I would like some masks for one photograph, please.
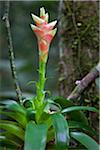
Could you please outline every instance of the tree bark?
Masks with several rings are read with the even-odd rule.
[[[99,43],[98,36],[99,38],[98,27],[99,15],[98,10],[98,6],[97,8],[98,2],[96,1],[71,1],[61,0],[59,4],[59,30],[59,52],[60,56],[59,75],[60,73],[59,80],[59,95],[63,96],[67,98],[70,94],[72,91],[75,85],[74,85],[76,80],[79,80],[83,78],[98,62],[99,50],[98,52]],[[96,91],[96,90],[93,86],[89,92],[88,90],[88,95],[92,90],[92,95],[95,95]]]

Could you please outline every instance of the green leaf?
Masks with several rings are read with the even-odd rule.
[[[62,113],[68,113],[72,111],[85,110],[96,112],[98,112],[98,110],[96,108],[87,106],[71,106],[73,107],[69,107],[67,108],[62,110]]]
[[[37,125],[33,123],[35,122],[31,121],[27,124],[25,135],[25,141],[24,150],[44,150],[46,145],[47,131],[47,126],[44,124],[39,124]]]
[[[7,150],[17,150],[18,149],[18,145],[17,147],[14,143],[11,143],[13,142],[7,139],[2,139],[4,140],[0,140],[0,150],[4,150],[4,147],[6,149],[7,147]]]
[[[26,98],[24,99],[23,100],[23,106],[26,108],[31,108],[35,109],[34,103],[33,102],[33,98],[31,99],[27,98],[29,99]]]
[[[4,143],[9,143],[17,147],[21,146],[20,145],[18,142],[17,144],[15,140],[14,142],[14,138],[13,140],[9,139],[8,140],[6,136],[0,136],[0,145],[2,145]]]
[[[83,145],[89,150],[99,150],[99,147],[97,143],[95,142],[97,141],[95,141],[89,136],[84,133],[80,132],[71,132],[71,137],[73,137],[75,139]]]
[[[88,125],[86,125],[80,122],[72,121],[68,121],[69,128],[74,129],[79,128],[80,129],[84,129],[82,130],[89,131],[87,132],[94,136],[97,136],[97,134],[95,130],[91,127]]]
[[[50,99],[47,99],[48,103],[48,107],[50,110],[57,111],[61,111],[62,108],[61,107],[59,104],[60,103],[57,103]]]
[[[85,116],[85,114],[81,111],[72,111],[74,112],[70,112],[69,117],[70,115],[71,120],[78,121],[78,122],[82,122],[87,125],[88,124],[88,120]],[[75,106],[73,102],[62,97],[56,97],[52,98],[53,101],[59,104],[60,104],[60,105],[64,110],[66,107]]]
[[[63,109],[69,106],[70,106],[74,105],[72,101],[66,99],[60,96],[56,97],[51,97],[51,100],[59,104]]]
[[[6,131],[7,131],[12,134],[18,137],[22,140],[24,140],[24,131],[21,127],[17,126],[17,123],[10,121],[1,120],[0,123],[0,128],[5,130]]]
[[[35,117],[36,111],[31,108],[28,108],[27,111],[27,119],[28,121],[32,120],[35,121]]]
[[[52,121],[50,116],[51,115],[46,112],[43,112],[39,121],[41,124],[42,122],[44,123],[48,126],[48,130],[52,125]]]
[[[5,136],[6,138],[7,139],[12,141],[16,143],[16,145],[20,146],[21,145],[23,144],[23,140],[22,140],[15,135],[12,134],[6,131],[2,131],[0,134],[1,136]]]
[[[9,112],[5,111],[0,111],[0,113],[13,119],[16,121],[25,128],[25,127],[27,123],[27,121],[26,116],[25,116],[22,114],[18,112],[11,112],[7,111]]]
[[[16,101],[12,100],[3,100],[5,101],[0,101],[0,104],[2,104],[4,108],[9,109],[9,110],[21,113],[25,115],[26,113],[24,107],[17,103]]]
[[[57,150],[67,150],[67,147],[69,143],[69,128],[67,122],[62,114],[56,113],[57,114],[52,114],[51,116],[53,123],[53,124],[55,131],[55,137]]]

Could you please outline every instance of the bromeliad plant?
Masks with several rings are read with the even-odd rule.
[[[0,128],[2,129],[0,138],[1,146],[12,149],[29,150],[43,150],[48,149],[52,150],[54,149],[61,150],[65,150],[72,149],[72,145],[74,138],[76,142],[76,149],[80,149],[84,148],[90,150],[98,150],[98,145],[92,137],[96,137],[95,131],[90,127],[87,119],[85,115],[81,110],[86,110],[96,112],[98,111],[94,107],[80,106],[75,106],[72,101],[66,99],[61,97],[52,97],[46,98],[45,95],[46,91],[44,89],[45,84],[46,80],[46,76],[45,70],[48,57],[49,49],[50,44],[55,34],[57,29],[53,29],[57,22],[58,21],[54,21],[48,24],[48,13],[45,13],[44,8],[40,8],[40,18],[32,13],[32,17],[36,25],[31,24],[31,28],[35,33],[37,37],[38,41],[39,53],[39,79],[36,83],[36,96],[29,99],[23,99],[23,103],[19,103],[13,100],[9,100],[1,101],[1,111],[0,111],[2,115],[8,117],[1,119],[0,124]],[[77,142],[80,143],[81,144],[77,144]]]

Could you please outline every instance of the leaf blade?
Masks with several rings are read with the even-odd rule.
[[[3,142],[5,143],[9,143],[17,147],[21,146],[20,145],[19,143],[16,143],[16,141],[9,139],[8,140],[6,136],[0,136],[0,145],[4,143]]]
[[[63,150],[67,149],[67,145],[69,144],[69,128],[67,122],[64,117],[63,115],[58,113],[59,114],[55,113],[57,114],[52,114],[51,116],[53,121],[53,125],[55,129],[55,134],[56,146],[58,150],[62,149]]]
[[[91,127],[88,125],[86,125],[80,122],[72,121],[68,121],[69,128],[74,129],[78,129],[76,128],[81,129],[82,129],[86,131],[89,131],[87,132],[94,136],[97,136],[97,134],[95,130]]]
[[[23,108],[20,104],[13,100],[3,100],[5,101],[0,101],[0,104],[4,106],[2,107],[5,108],[9,110],[21,113],[25,115],[26,113],[24,107]]]
[[[1,122],[0,120],[0,128],[11,133],[11,134],[15,135],[21,139],[22,140],[24,140],[24,130],[18,126],[17,125],[15,122],[2,120]]]
[[[14,142],[19,146],[23,144],[23,141],[21,139],[14,135],[6,131],[2,131],[4,132],[0,133],[0,140],[2,141],[2,138],[1,137],[4,136],[5,138],[6,139]]]
[[[27,121],[26,116],[18,112],[11,112],[7,111],[9,112],[5,111],[0,111],[0,114],[2,114],[15,120],[16,121],[25,128],[25,127],[27,123]]]
[[[71,112],[70,112],[69,116],[70,116],[72,120],[84,123],[84,124],[88,125],[88,121],[85,115],[82,111],[73,111]],[[57,103],[61,105],[60,106],[63,108],[61,109],[65,109],[67,107],[75,106],[73,102],[60,96],[59,97],[55,97],[51,99],[53,100]]]
[[[95,141],[89,136],[84,133],[80,132],[71,132],[71,137],[73,137],[75,139],[83,145],[89,150],[99,150],[99,147],[97,143],[95,142],[97,141]]]
[[[25,141],[24,150],[29,150],[27,149],[32,150],[37,150],[35,149],[40,150],[44,150],[46,145],[46,141],[47,131],[47,126],[44,124],[39,124],[37,125],[31,121],[30,121],[27,126],[26,129],[25,137]]]
[[[71,106],[73,107],[69,107],[62,110],[62,113],[68,113],[72,111],[86,110],[96,112],[98,112],[96,108],[87,106]]]

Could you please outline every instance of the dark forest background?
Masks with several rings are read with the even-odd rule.
[[[50,15],[50,19],[48,20],[53,20],[57,19],[58,3],[57,1],[51,2],[53,1],[21,1],[17,2],[13,1],[10,6],[10,15],[11,27],[13,42],[15,54],[17,70],[18,72],[19,81],[23,92],[25,92],[34,93],[34,89],[32,85],[27,86],[27,83],[32,80],[37,80],[38,78],[37,74],[38,64],[38,54],[37,41],[35,36],[33,32],[30,27],[30,24],[34,22],[33,21],[31,15],[32,12],[38,15],[39,13],[39,8],[43,6],[48,11]],[[4,92],[5,91],[14,91],[12,78],[9,64],[8,55],[7,35],[6,33],[5,24],[2,20],[1,23],[1,28],[0,26],[1,33],[0,37],[1,45],[0,69],[1,75],[1,84],[0,91]],[[54,94],[58,94],[57,90],[58,78],[58,70],[57,72],[59,58],[57,57],[59,56],[58,43],[57,36],[56,36],[51,45],[50,52],[47,69],[47,74],[48,78],[46,86],[47,86],[49,91],[50,89]],[[1,2],[1,13],[0,11],[1,17],[2,17],[4,13],[5,2]]]

